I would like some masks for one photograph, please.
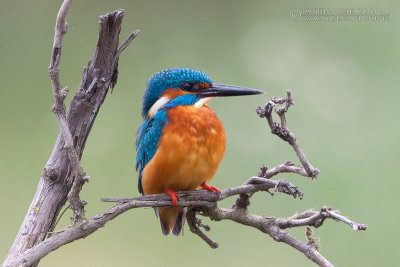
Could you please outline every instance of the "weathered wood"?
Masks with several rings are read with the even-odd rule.
[[[178,206],[188,207],[187,219],[191,231],[199,236],[213,248],[217,248],[218,244],[201,231],[200,227],[210,230],[208,226],[202,224],[196,216],[199,212],[215,221],[226,220],[231,220],[241,224],[253,227],[267,234],[277,241],[286,243],[305,254],[308,258],[322,266],[333,266],[319,253],[315,244],[301,242],[282,229],[306,226],[320,227],[326,219],[333,219],[348,224],[355,230],[366,230],[366,225],[354,222],[327,207],[323,207],[320,211],[308,210],[300,214],[296,214],[288,218],[280,218],[257,216],[235,206],[229,209],[219,208],[217,202],[229,197],[275,188],[280,192],[294,196],[299,193],[293,190],[291,194],[287,192],[294,186],[282,180],[271,180],[261,177],[252,177],[240,186],[222,190],[220,197],[214,192],[209,192],[205,190],[178,192]],[[29,265],[53,251],[64,245],[92,234],[112,220],[128,210],[145,207],[172,207],[172,203],[168,194],[158,194],[127,198],[111,199],[107,198],[101,199],[105,201],[119,202],[101,214],[96,215],[90,219],[72,227],[65,228],[39,244],[19,255],[10,262],[11,266],[22,264]]]
[[[118,58],[120,51],[118,46],[122,20],[124,14],[124,10],[118,10],[100,17],[98,39],[94,53],[88,64],[84,69],[80,86],[70,103],[66,117],[73,140],[73,145],[80,160],[82,156],[85,144],[95,119],[110,87],[116,86],[118,74]],[[68,156],[66,145],[60,132],[57,139],[49,160],[45,166],[38,185],[37,190],[16,238],[4,263],[5,267],[11,259],[44,240],[49,232],[53,230],[54,224],[61,209],[65,204],[75,178],[71,171],[73,167]]]

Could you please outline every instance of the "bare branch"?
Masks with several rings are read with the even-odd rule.
[[[278,226],[282,229],[304,226],[311,226],[318,227],[322,225],[325,218],[323,214],[320,212],[310,211],[307,217],[305,217],[297,219],[292,218],[282,219],[278,220]]]
[[[74,213],[74,223],[79,221],[85,219],[84,210],[84,202],[80,200],[79,193],[84,183],[89,181],[89,176],[87,176],[80,165],[80,161],[74,147],[72,135],[69,128],[66,116],[64,101],[68,91],[67,87],[61,89],[61,86],[59,76],[59,65],[61,57],[63,36],[67,33],[68,24],[66,19],[69,9],[72,4],[73,0],[65,0],[62,5],[58,14],[56,21],[54,40],[49,69],[55,103],[52,108],[52,110],[55,114],[59,122],[60,128],[60,132],[62,135],[70,162],[71,162],[74,179],[73,185],[68,195],[68,198]]]
[[[299,215],[295,215],[287,219],[277,219],[270,217],[264,217],[250,214],[240,209],[235,208],[227,209],[217,207],[216,202],[220,201],[215,193],[204,190],[198,191],[186,191],[178,193],[178,205],[184,207],[189,207],[187,220],[191,231],[198,235],[208,244],[213,248],[218,247],[218,244],[202,232],[199,227],[204,227],[194,214],[198,213],[215,221],[226,220],[231,220],[241,224],[256,228],[269,235],[276,241],[286,243],[305,254],[309,258],[322,266],[332,266],[327,260],[320,255],[315,246],[297,240],[282,229],[307,225],[315,226],[315,222],[325,217],[337,220],[337,212],[332,215],[322,215],[327,209],[322,208],[320,212],[309,210]],[[118,203],[100,215],[95,216],[89,220],[68,228],[59,231],[54,235],[32,248],[23,253],[12,261],[9,265],[15,265],[24,264],[29,265],[38,260],[59,247],[81,238],[88,236],[121,214],[131,209],[146,207],[172,207],[172,202],[167,194],[159,194],[157,195],[149,195],[132,198],[110,199],[101,199],[107,201],[118,201]],[[223,194],[224,198],[228,196],[238,195],[245,190],[251,193],[254,188],[242,186],[232,189],[225,189]],[[365,230],[366,228],[359,227],[360,230]],[[342,222],[349,223],[341,219]],[[265,178],[258,178],[265,180]]]
[[[289,245],[303,253],[306,257],[310,259],[314,262],[321,266],[334,266],[320,254],[314,245],[311,245],[298,240],[288,233],[277,226],[275,218],[267,218],[243,212],[239,210],[231,209],[220,209],[216,207],[213,209],[207,209],[203,211],[202,215],[209,216],[213,220],[221,220],[228,219],[247,226],[253,227],[270,236],[277,242],[283,242]]]
[[[202,225],[198,218],[196,218],[196,213],[209,217],[213,220],[218,221],[228,219],[249,226],[256,228],[272,237],[275,241],[284,242],[302,252],[309,258],[322,266],[332,266],[317,250],[315,244],[308,244],[297,240],[282,229],[303,226],[310,226],[319,227],[326,218],[339,220],[351,225],[357,225],[357,230],[365,230],[367,226],[357,224],[340,215],[336,212],[332,212],[329,208],[323,207],[320,212],[308,210],[300,214],[296,214],[289,218],[283,219],[277,219],[249,214],[246,211],[236,207],[229,209],[221,209],[217,207],[216,202],[231,196],[247,193],[252,193],[276,187],[280,185],[283,181],[276,181],[258,177],[251,177],[244,185],[233,188],[222,190],[221,192],[222,198],[218,197],[215,193],[204,190],[178,192],[178,205],[184,207],[189,207],[187,218],[190,230],[201,237],[210,247],[217,248],[218,244],[206,235],[199,227],[204,227],[208,231],[210,227]],[[111,202],[120,202],[100,215],[97,215],[88,221],[62,230],[38,245],[27,251],[19,257],[13,262],[14,265],[23,264],[29,264],[38,260],[59,247],[66,244],[89,235],[107,223],[121,214],[133,208],[150,207],[172,207],[172,202],[167,194],[156,194],[129,198],[103,198],[102,201]]]
[[[60,125],[60,132],[48,161],[44,169],[35,195],[7,257],[3,264],[7,266],[28,249],[42,243],[48,233],[54,229],[57,216],[68,198],[73,207],[75,216],[83,219],[83,207],[85,203],[79,199],[79,192],[84,182],[88,181],[88,177],[83,171],[79,164],[86,141],[95,119],[111,85],[115,85],[118,74],[118,60],[113,59],[117,53],[122,20],[124,13],[122,9],[100,17],[98,38],[93,56],[88,65],[83,71],[81,85],[72,99],[66,114],[64,103],[68,88],[61,88],[59,77],[59,64],[61,55],[62,39],[66,32],[67,26],[65,19],[72,2],[71,0],[65,0],[62,5],[57,18],[52,55],[49,70],[55,101],[53,111],[56,115]]]
[[[288,161],[284,163],[276,166],[274,168],[270,169],[265,165],[261,168],[261,173],[260,171],[259,176],[266,178],[271,178],[276,175],[280,173],[295,173],[303,176],[308,177],[309,175],[305,169],[301,167],[297,166],[296,166],[289,161]]]
[[[220,195],[215,194],[215,192],[210,192],[206,190],[184,191],[175,192],[178,194],[178,205],[183,206],[187,206],[186,202],[192,203],[193,206],[196,201],[205,201],[216,202],[220,200],[225,199],[231,196],[248,193],[254,193],[260,191],[265,191],[269,189],[275,189],[280,192],[291,195],[294,197],[299,196],[303,196],[302,192],[294,190],[295,186],[294,185],[283,180],[271,180],[260,177],[251,177],[241,186],[221,190]],[[168,194],[161,194],[157,195],[149,195],[126,198],[102,198],[101,201],[106,202],[128,202],[133,200],[138,201],[153,201],[157,200],[170,201],[171,199]],[[161,199],[160,196],[164,196]]]
[[[309,210],[305,212],[300,215],[296,215],[289,218],[283,219],[279,219],[276,224],[282,229],[295,227],[306,226],[320,227],[323,224],[324,220],[329,218],[334,220],[343,222],[351,226],[353,230],[366,230],[367,226],[364,224],[359,224],[350,220],[344,216],[340,215],[340,211],[336,210],[337,211],[332,211],[330,207],[323,206],[319,212],[315,211]]]
[[[115,62],[116,60],[117,62],[118,58],[122,52],[123,51],[124,51],[131,42],[140,32],[140,30],[135,30],[137,31],[132,32],[123,43],[118,49],[115,54],[114,59]]]
[[[195,214],[195,210],[190,208],[186,215],[189,227],[191,231],[191,232],[196,234],[206,242],[210,247],[214,249],[218,248],[218,243],[217,243],[207,236],[200,228],[201,227],[205,228],[206,231],[209,231],[210,229],[209,227],[202,224],[200,219],[197,218]]]
[[[80,172],[75,178],[73,184],[69,193],[68,194],[68,199],[69,201],[74,214],[74,217],[72,223],[74,224],[86,219],[84,211],[84,206],[87,204],[86,201],[82,201],[79,196],[79,194],[85,182],[89,182],[90,177],[83,172]],[[75,167],[79,169],[80,168],[75,166]],[[82,170],[81,167],[80,170]]]
[[[314,238],[312,237],[313,231],[311,227],[307,226],[306,229],[306,234],[305,232],[306,236],[308,245],[313,245],[318,251],[319,246],[316,243]]]
[[[338,221],[341,221],[351,226],[353,230],[364,230],[364,232],[367,228],[368,227],[364,224],[359,224],[350,220],[349,219],[345,217],[340,215],[339,212],[330,211],[332,210],[329,208],[324,207],[325,211],[324,212],[320,211],[323,213],[326,212],[328,214],[327,218],[330,217]]]
[[[278,136],[283,140],[289,143],[295,151],[306,172],[314,181],[319,173],[319,170],[313,167],[307,159],[305,155],[298,144],[294,133],[287,128],[285,114],[288,110],[291,105],[294,105],[291,95],[291,91],[287,90],[287,99],[277,98],[273,98],[269,101],[267,103],[264,108],[258,107],[256,111],[260,117],[265,117],[267,120],[272,133]],[[273,107],[278,104],[284,104],[285,102],[285,106],[278,109],[276,111],[280,118],[281,124],[273,121],[272,115]]]
[[[68,88],[62,89],[59,78],[59,65],[61,57],[62,42],[63,38],[67,31],[68,25],[66,18],[70,8],[74,0],[65,0],[62,4],[58,13],[56,21],[54,38],[51,59],[49,69],[49,73],[51,78],[54,96],[56,102],[52,110],[59,110],[65,112],[64,100],[68,91]]]
[[[59,231],[41,243],[28,250],[24,253],[13,259],[10,265],[15,265],[24,264],[28,265],[39,260],[47,254],[61,246],[89,235],[122,213],[134,208],[149,207],[172,207],[172,203],[168,194],[159,194],[155,195],[149,195],[130,198],[103,198],[102,201],[111,202],[120,202],[101,215],[97,215],[87,221],[82,221],[74,226]],[[216,209],[216,202],[228,197],[244,193],[251,193],[279,187],[294,186],[284,181],[269,180],[261,177],[252,177],[243,185],[233,188],[222,190],[220,196],[206,190],[188,191],[177,192],[178,196],[178,205],[184,207],[199,207],[203,212],[205,208]],[[208,243],[211,247],[216,248],[218,244],[205,235],[199,228],[200,224],[195,216],[195,210],[189,209],[189,214],[188,221],[191,231],[195,233]],[[219,217],[213,217],[214,220]]]

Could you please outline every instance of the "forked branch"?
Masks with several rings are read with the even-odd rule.
[[[80,166],[80,161],[87,139],[100,108],[106,97],[109,88],[115,86],[118,75],[118,59],[120,54],[138,33],[138,31],[131,34],[122,46],[118,46],[124,10],[118,10],[100,17],[98,38],[93,55],[89,62],[88,66],[84,68],[81,83],[76,93],[73,97],[66,112],[64,101],[68,91],[68,87],[62,87],[59,78],[59,65],[61,57],[63,38],[67,30],[66,16],[72,3],[72,0],[64,0],[57,17],[49,71],[55,103],[52,109],[58,119],[60,131],[52,152],[40,178],[37,189],[12,246],[3,264],[5,266],[11,266],[15,259],[31,248],[41,244],[54,229],[59,214],[68,199],[74,212],[73,223],[78,224],[84,219],[84,208],[85,202],[80,200],[79,193],[84,183],[89,179]],[[31,266],[36,266],[38,262],[34,262]]]
[[[200,219],[196,215],[209,217],[212,221],[229,220],[257,229],[271,237],[276,241],[286,243],[301,252],[314,262],[321,266],[334,266],[318,252],[318,247],[311,235],[312,231],[310,227],[320,227],[327,218],[343,222],[351,226],[355,230],[366,230],[366,225],[356,223],[341,215],[339,211],[335,211],[327,207],[322,207],[320,211],[308,210],[302,213],[286,218],[263,217],[248,213],[247,208],[250,204],[250,200],[254,193],[264,191],[273,194],[270,189],[302,199],[303,194],[296,186],[284,180],[275,180],[269,179],[280,173],[294,173],[304,176],[309,176],[305,168],[294,165],[288,161],[270,169],[263,165],[259,175],[250,178],[240,186],[221,190],[220,195],[203,190],[178,192],[178,206],[188,207],[187,219],[190,230],[201,238],[212,248],[218,248],[218,243],[211,239],[201,228],[208,232],[210,227],[201,223]],[[97,215],[86,221],[60,231],[40,244],[30,249],[15,259],[14,264],[24,263],[29,265],[61,246],[91,234],[104,225],[126,211],[136,208],[147,207],[173,207],[169,195],[165,194],[159,194],[125,198],[101,198],[106,202],[118,202],[101,215]],[[306,236],[307,242],[300,241],[288,233],[284,229],[306,226]],[[219,208],[217,202],[232,196],[239,196],[232,208]]]
[[[68,25],[66,18],[73,1],[74,0],[65,0],[60,9],[56,21],[54,39],[50,62],[49,71],[55,102],[52,108],[52,110],[55,114],[58,120],[61,134],[65,143],[64,148],[65,148],[72,167],[72,176],[75,177],[72,187],[68,195],[69,202],[74,213],[74,221],[76,222],[85,218],[84,211],[84,202],[80,200],[79,193],[84,183],[89,181],[90,177],[86,175],[81,166],[80,161],[75,149],[72,135],[69,128],[66,116],[66,111],[64,101],[68,92],[68,87],[62,88],[59,76],[59,65],[61,58],[63,37],[67,33]]]
[[[346,218],[326,208],[325,209],[322,217],[314,217],[318,212],[311,210],[298,215],[287,218],[278,219],[250,214],[238,208],[219,208],[217,204],[220,200],[237,195],[257,192],[275,188],[280,192],[279,188],[293,188],[293,185],[284,181],[269,180],[261,177],[252,177],[243,185],[236,187],[222,190],[222,197],[217,196],[214,192],[210,192],[203,190],[178,192],[178,205],[189,208],[187,218],[189,227],[192,232],[198,235],[204,240],[213,248],[217,248],[218,244],[206,235],[200,228],[204,228],[207,232],[211,229],[202,223],[196,216],[196,213],[206,216],[215,221],[226,220],[231,220],[257,229],[271,236],[274,240],[287,243],[304,253],[307,252],[306,256],[316,262],[328,262],[319,253],[315,248],[308,244],[297,240],[282,229],[307,225],[315,226],[315,222],[324,218],[331,218],[337,220],[339,215],[344,223],[348,223]],[[127,211],[135,208],[152,207],[173,207],[170,198],[167,194],[160,194],[118,199],[103,198],[102,200],[108,202],[119,202],[102,214],[95,215],[92,219],[77,224],[59,231],[49,238],[15,258],[11,265],[16,265],[25,264],[28,266],[46,255],[52,251],[64,245],[87,236],[93,233],[110,221]],[[353,228],[357,225],[357,230],[365,230],[366,226],[352,222]],[[287,194],[286,190],[280,190]]]
[[[287,90],[287,98],[277,98],[273,97],[267,103],[264,108],[258,107],[256,111],[260,117],[265,117],[267,120],[272,133],[278,136],[283,140],[289,143],[295,151],[297,156],[298,157],[308,176],[315,180],[320,171],[312,166],[301,149],[296,139],[295,135],[292,131],[287,128],[285,115],[288,110],[290,106],[295,105],[291,95],[291,91]],[[274,107],[280,104],[284,104],[284,106],[279,108],[275,110],[280,118],[280,123],[274,121],[272,116]],[[298,173],[302,175],[304,174]]]

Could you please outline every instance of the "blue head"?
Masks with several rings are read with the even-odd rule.
[[[226,96],[250,95],[263,93],[262,91],[241,87],[218,84],[213,84],[208,75],[201,71],[187,68],[173,68],[169,69],[163,70],[153,75],[149,80],[142,101],[142,116],[146,118],[150,109],[162,96],[167,89],[174,89],[179,90],[187,94],[190,94],[198,98],[207,97]]]
[[[212,82],[208,75],[201,71],[192,69],[184,68],[172,68],[163,70],[153,75],[149,80],[143,97],[142,104],[142,116],[146,117],[149,110],[152,106],[161,96],[166,89],[173,88],[180,89],[185,91],[189,91],[197,84],[207,84],[211,87]]]

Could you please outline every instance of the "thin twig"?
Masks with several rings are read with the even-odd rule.
[[[347,218],[341,215],[336,212],[326,209],[325,212],[330,215],[325,217],[330,217],[338,221],[341,221],[351,226],[353,230],[361,230],[365,231],[367,229],[367,225],[363,224],[359,224],[350,220]]]
[[[314,168],[308,160],[298,144],[295,136],[293,132],[287,128],[285,115],[291,105],[294,105],[291,94],[291,91],[287,91],[287,98],[284,99],[272,97],[267,103],[264,108],[258,107],[256,111],[260,117],[265,117],[267,120],[272,133],[278,136],[283,140],[289,143],[295,151],[308,176],[315,180],[320,172],[318,169]],[[285,104],[285,106],[275,110],[278,115],[279,115],[281,123],[275,122],[272,117],[272,113],[273,109],[277,104]]]
[[[65,213],[69,208],[70,210],[71,205],[68,205],[61,213],[58,217],[56,223],[55,221],[54,228],[55,228]],[[60,231],[53,232],[55,231],[49,231],[48,233],[48,237],[49,237],[54,233],[58,232]]]
[[[55,109],[64,109],[65,113],[64,100],[66,96],[67,90],[62,91],[59,78],[59,65],[61,57],[61,53],[63,36],[66,34],[68,26],[66,19],[70,8],[74,0],[65,0],[62,4],[58,13],[56,21],[55,30],[51,60],[49,68],[49,71],[52,83],[53,91],[55,99]]]
[[[85,174],[82,167],[81,167],[79,158],[74,147],[73,138],[68,125],[66,114],[64,101],[68,91],[67,87],[61,89],[61,86],[59,76],[59,65],[61,57],[63,36],[67,33],[68,24],[66,20],[70,6],[71,7],[73,0],[65,0],[61,7],[56,20],[54,39],[49,70],[55,101],[52,110],[55,114],[59,122],[60,127],[60,131],[63,137],[68,156],[71,162],[75,178],[73,182],[73,185],[68,195],[68,198],[74,213],[74,223],[78,222],[85,218],[84,209],[84,202],[80,199],[79,194],[84,183],[89,181],[89,176]]]
[[[218,243],[214,241],[205,234],[199,227],[204,225],[201,225],[201,221],[195,216],[195,210],[191,209],[189,209],[186,215],[187,221],[190,229],[192,233],[196,234],[206,242],[210,247],[214,249],[218,248]]]
[[[302,216],[297,215],[296,217],[291,217],[284,219],[279,219],[276,224],[282,229],[295,227],[308,226],[320,227],[323,224],[324,220],[329,218],[334,220],[343,222],[351,226],[353,230],[361,230],[365,231],[368,227],[364,224],[359,224],[350,220],[344,216],[340,215],[340,210],[333,211],[330,207],[323,206],[319,212],[310,210],[304,212]]]
[[[302,167],[298,166],[296,166],[289,161],[288,161],[284,163],[276,166],[271,169],[269,169],[264,165],[259,176],[266,178],[271,178],[276,175],[280,173],[295,173],[303,176],[308,177],[309,175],[306,170]]]
[[[115,54],[114,59],[114,61],[118,60],[118,58],[120,55],[127,47],[131,42],[140,32],[139,28],[138,30],[135,31],[131,33],[123,43],[118,49]]]

